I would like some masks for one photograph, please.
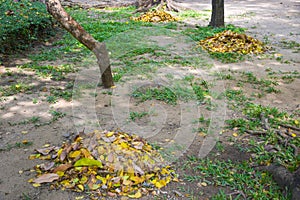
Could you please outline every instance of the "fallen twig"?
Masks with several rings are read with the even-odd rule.
[[[264,135],[268,132],[264,131],[258,131],[246,130],[245,132],[252,135]]]
[[[287,128],[294,129],[292,130],[300,131],[300,128],[293,126],[285,124],[278,124],[281,126]]]

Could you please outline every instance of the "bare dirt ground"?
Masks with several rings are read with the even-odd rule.
[[[33,188],[27,181],[35,175],[30,170],[41,161],[37,160],[29,160],[28,156],[36,149],[46,144],[59,145],[81,130],[83,126],[77,126],[84,117],[92,120],[95,114],[97,120],[90,123],[99,123],[102,129],[112,130],[117,128],[121,128],[128,132],[132,131],[132,126],[124,117],[129,106],[131,110],[142,112],[154,106],[153,112],[165,121],[162,125],[149,123],[149,118],[138,119],[135,123],[142,127],[146,125],[147,133],[153,132],[155,136],[149,137],[150,141],[162,145],[167,142],[173,137],[172,133],[188,122],[182,121],[182,113],[178,107],[163,105],[156,101],[137,104],[136,100],[131,99],[129,103],[123,102],[125,107],[122,111],[121,107],[113,108],[112,101],[119,105],[122,100],[118,98],[125,86],[118,85],[113,98],[100,88],[96,89],[97,97],[92,101],[87,99],[87,103],[83,100],[70,102],[61,100],[54,104],[49,104],[45,99],[52,86],[59,86],[63,89],[69,80],[75,80],[76,73],[69,74],[66,80],[54,83],[49,80],[36,78],[33,72],[27,71],[20,72],[16,66],[31,61],[25,55],[5,60],[0,67],[0,73],[5,73],[7,69],[14,73],[20,73],[19,77],[34,85],[31,94],[20,93],[6,98],[0,102],[0,190],[0,200],[11,200],[26,199],[24,193],[32,199],[57,199],[61,200],[72,199],[80,195],[67,191],[50,190],[46,187]],[[227,0],[225,4],[226,23],[231,23],[235,25],[247,28],[247,34],[254,36],[263,41],[267,41],[280,55],[281,60],[265,58],[257,58],[233,64],[225,64],[208,59],[213,65],[213,69],[201,71],[203,76],[213,71],[225,71],[229,69],[241,71],[250,71],[259,77],[267,77],[267,69],[271,68],[275,72],[300,71],[300,59],[299,52],[293,54],[293,49],[283,47],[281,41],[295,41],[300,44],[300,1],[274,0],[266,2],[257,0]],[[267,94],[261,98],[257,98],[255,102],[265,105],[274,106],[290,113],[300,109],[300,79],[296,79],[291,83],[287,84],[280,81],[278,88],[282,92]],[[159,45],[165,46],[176,43],[178,44],[170,48],[170,52],[179,53],[187,51],[193,45],[178,39],[162,37],[151,39]],[[235,161],[246,160],[250,156],[240,152],[226,141],[228,135],[224,134],[220,139],[226,150],[219,157],[225,159],[231,159]],[[202,196],[195,195],[195,199],[206,199],[219,192],[212,186],[204,187],[186,182],[181,183]],[[200,1],[186,0],[179,2],[182,6],[202,11],[210,9],[210,1],[206,0]],[[190,155],[197,155],[204,139],[202,136],[197,136],[186,153]],[[175,197],[174,192],[178,185],[171,185],[163,190],[170,194],[170,199],[187,199],[184,197]],[[173,70],[161,71],[163,75],[171,73],[175,76],[179,74],[184,74],[187,70],[172,66]],[[0,79],[0,85],[20,82],[12,76],[6,76]],[[227,119],[237,116],[234,111],[226,109],[226,114],[222,113],[223,118]],[[193,24],[207,25],[209,21],[190,21],[186,23]],[[37,127],[32,123],[33,117],[39,118],[41,126]],[[235,82],[225,82],[224,88],[235,87]],[[32,142],[31,146],[22,146],[24,140]],[[244,89],[250,94],[256,90],[250,87]],[[195,116],[193,112],[187,112],[186,119]],[[95,109],[96,113],[85,113],[84,110]],[[93,76],[92,71],[90,75],[84,78],[89,79]],[[202,110],[201,114],[209,116],[209,114]],[[215,155],[215,149],[208,155]],[[187,173],[185,170],[178,173]],[[62,112],[66,116],[61,116]],[[197,109],[201,109],[201,105]],[[180,160],[177,164],[181,164]]]

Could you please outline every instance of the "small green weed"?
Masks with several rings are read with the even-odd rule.
[[[299,43],[295,41],[289,41],[284,40],[280,41],[281,46],[284,48],[288,49],[292,49],[295,51],[292,53],[296,53],[300,52],[300,43]]]
[[[31,86],[27,84],[22,82],[18,82],[18,83],[13,84],[9,86],[0,86],[0,96],[10,96],[20,93],[24,93],[29,92],[32,87],[33,86]]]
[[[65,115],[66,117],[66,113],[65,113],[58,111],[54,110],[50,110],[49,112],[52,116],[52,120],[51,121],[53,122],[58,120],[59,119],[64,117]]]
[[[53,87],[50,89],[50,93],[51,95],[47,97],[47,101],[50,103],[56,103],[58,98],[61,98],[67,101],[71,101],[73,93],[73,88],[68,88],[68,87],[64,89],[59,88],[55,88]]]
[[[9,122],[7,123],[11,126],[21,125],[30,124],[36,124],[40,122],[40,117],[36,116],[34,116],[28,119],[22,120],[24,121],[16,122]]]
[[[130,120],[135,121],[136,119],[140,119],[145,116],[149,115],[149,113],[147,112],[130,112],[130,117],[129,115]]]
[[[0,149],[0,151],[3,150],[1,151],[5,150],[9,150],[8,151],[15,148],[25,148],[30,146],[34,143],[30,141],[25,141],[27,142],[17,142],[14,144],[7,144],[5,149]]]
[[[56,103],[57,101],[57,97],[55,96],[47,96],[46,99],[47,102],[50,103]]]

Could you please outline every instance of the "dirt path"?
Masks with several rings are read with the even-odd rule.
[[[26,199],[27,194],[33,199],[62,199],[75,199],[77,194],[64,191],[51,191],[46,188],[34,188],[27,181],[33,175],[30,171],[39,161],[28,160],[28,156],[36,149],[46,144],[59,145],[78,132],[81,127],[73,126],[80,124],[82,119],[94,119],[97,115],[102,128],[111,129],[121,127],[127,131],[131,131],[135,127],[121,117],[128,115],[127,108],[111,108],[111,97],[97,90],[98,96],[91,101],[88,95],[85,101],[84,96],[77,102],[70,102],[62,100],[50,105],[45,100],[45,95],[49,93],[50,88],[56,86],[49,80],[41,80],[31,79],[34,86],[31,94],[19,94],[0,102],[0,156],[1,160],[0,167],[0,200],[11,200]],[[209,63],[213,65],[213,69],[199,71],[195,74],[209,79],[211,71],[220,71],[229,69],[252,72],[259,77],[265,77],[269,68],[277,72],[300,71],[300,58],[299,53],[293,53],[293,49],[284,47],[284,41],[294,41],[300,44],[300,1],[276,0],[265,2],[258,0],[229,0],[224,3],[226,4],[226,23],[231,23],[235,25],[247,28],[247,33],[269,43],[281,57],[281,62],[275,59],[255,59],[233,64],[223,64],[206,58]],[[161,131],[159,138],[154,137],[150,140],[158,142],[162,145],[171,137],[173,132],[191,121],[183,121],[177,108],[165,106],[165,108],[157,106],[156,115],[152,117],[157,124],[147,124],[147,120],[138,121],[139,125],[147,126],[147,133]],[[300,80],[296,79],[290,84],[279,83],[278,89],[282,92],[278,94],[271,93],[255,101],[260,104],[275,106],[291,113],[300,108]],[[161,35],[150,38],[157,44],[164,47],[177,41],[177,45],[170,47],[169,53],[180,54],[184,53],[191,54],[187,49],[191,48],[191,43],[185,41],[186,38],[176,39]],[[210,1],[183,0],[177,2],[184,6],[201,11],[210,9]],[[162,77],[171,73],[176,77],[177,75],[181,77],[186,73],[192,73],[184,69],[179,69],[177,65],[157,72]],[[227,153],[224,157],[240,160],[246,159],[248,155],[240,154],[236,156],[236,149],[229,147]],[[205,189],[189,184],[192,189],[204,190],[204,194],[200,199],[205,199],[216,193],[215,188],[211,187]],[[126,88],[123,84],[114,93],[116,97],[112,100],[119,105],[126,104],[122,98],[118,98]],[[232,118],[236,114],[231,111],[216,114],[211,118],[224,122],[224,118]],[[135,102],[131,102],[131,109],[141,112],[152,106],[157,102],[146,103],[140,106],[136,106]],[[19,63],[25,63],[29,60],[25,57],[23,60],[17,59],[6,67],[17,74],[18,70],[15,65]],[[84,74],[89,76],[77,79],[78,85],[82,85],[93,76],[93,69],[88,69]],[[104,4],[108,4],[112,1],[84,1],[86,4],[100,7]],[[202,138],[196,140],[187,141],[193,144],[183,144],[191,147],[190,151],[200,155],[199,149],[192,149]],[[58,82],[63,90],[70,80],[75,79],[76,74],[72,74],[64,81]],[[188,105],[181,108],[187,112],[185,118],[196,118]],[[187,23],[195,24],[208,25],[208,20],[192,20]],[[1,84],[9,82],[16,83],[18,82],[9,76],[1,80]],[[22,76],[28,78],[34,74],[27,70]],[[96,121],[88,121],[92,129],[98,125]],[[169,116],[164,122],[163,127],[159,126],[159,119],[165,119],[165,116]],[[25,140],[34,142],[30,147],[23,144]],[[127,5],[134,1],[113,1]],[[93,87],[86,90],[86,94],[95,92]],[[178,141],[185,139],[178,131]],[[86,110],[92,109],[97,112],[86,114]],[[156,83],[165,83],[166,79],[159,79]],[[98,85],[98,81],[92,81],[92,86]],[[0,72],[5,73],[4,67],[0,66]],[[37,128],[35,127],[36,123],[45,124]],[[219,129],[223,124],[214,124]],[[190,131],[194,127],[186,125]],[[203,111],[202,115],[210,115]],[[81,0],[73,0],[74,3]],[[225,142],[226,138],[220,138]],[[23,147],[18,149],[18,145]]]

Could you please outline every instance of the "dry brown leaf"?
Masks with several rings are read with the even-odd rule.
[[[70,163],[65,163],[67,164],[62,164],[57,167],[53,169],[53,173],[55,173],[59,171],[62,171],[63,172],[67,170],[72,167],[74,166]]]
[[[47,171],[51,169],[55,164],[55,162],[51,162],[49,163],[41,164],[40,168],[45,171]]]
[[[34,183],[39,183],[37,184],[46,183],[50,183],[60,178],[59,177],[57,174],[53,173],[48,173],[50,174],[44,174],[33,180]]]
[[[48,155],[51,151],[55,149],[55,146],[53,146],[49,147],[40,149],[36,149],[36,151],[43,155]]]

